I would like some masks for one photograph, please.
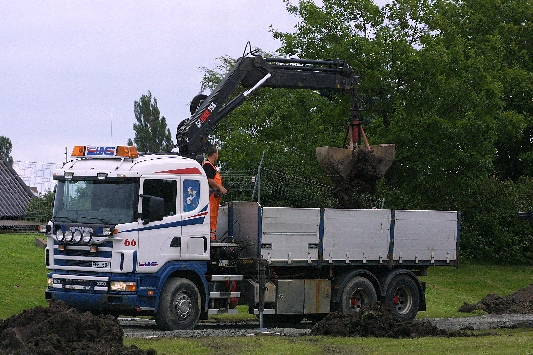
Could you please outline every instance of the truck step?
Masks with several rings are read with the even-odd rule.
[[[239,281],[243,280],[243,275],[211,275],[211,281]]]
[[[222,299],[225,298],[239,298],[240,296],[240,292],[210,292],[209,295],[210,298]]]

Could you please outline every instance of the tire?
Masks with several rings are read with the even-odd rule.
[[[400,321],[409,321],[415,318],[419,308],[420,300],[418,285],[414,279],[407,275],[398,275],[392,279],[387,288],[385,299],[385,304]]]
[[[192,329],[198,321],[200,314],[200,294],[195,284],[189,280],[181,278],[173,278],[168,280],[162,290],[159,302],[159,306],[155,314],[156,325],[163,330],[181,330]]]
[[[342,293],[339,307],[339,311],[345,314],[359,312],[363,305],[377,302],[377,295],[373,284],[366,278],[360,276],[356,276],[351,278],[344,287]]]

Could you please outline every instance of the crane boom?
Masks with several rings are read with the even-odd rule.
[[[340,207],[348,206],[354,191],[363,192],[372,191],[375,184],[391,166],[395,156],[395,148],[393,144],[369,145],[358,116],[360,110],[357,94],[358,78],[348,63],[342,60],[316,60],[285,58],[267,58],[257,55],[249,55],[240,58],[210,95],[199,95],[191,101],[191,117],[181,122],[177,129],[176,139],[180,155],[202,160],[204,154],[211,145],[208,139],[216,125],[227,115],[242,104],[251,93],[261,87],[334,91],[350,96],[351,99],[348,130],[349,143],[340,148],[323,146],[315,148],[319,164],[335,184],[334,194],[338,198]],[[249,89],[239,94],[233,94],[239,86]],[[359,146],[360,137],[364,138],[366,145]]]
[[[190,118],[181,122],[177,129],[176,139],[180,155],[194,158],[206,152],[210,145],[208,138],[215,127],[224,117],[238,107],[246,100],[247,96],[260,87],[320,90],[331,90],[352,96],[352,115],[355,115],[357,82],[357,78],[348,63],[342,60],[317,60],[282,58],[267,58],[257,55],[250,55],[238,59],[236,63],[210,95],[202,97],[203,101],[192,110]],[[230,100],[228,100],[239,86],[249,89]]]

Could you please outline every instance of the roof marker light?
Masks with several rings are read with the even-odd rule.
[[[71,156],[76,157],[81,157],[85,156],[86,147],[84,146],[74,146]]]
[[[137,158],[139,155],[137,149],[133,146],[117,146],[117,149],[116,156],[132,158]]]

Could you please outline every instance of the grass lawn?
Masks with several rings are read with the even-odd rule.
[[[44,250],[38,247],[34,244],[35,238],[41,236],[38,234],[0,234],[0,255],[2,259],[2,266],[0,269],[0,305],[0,319],[9,317],[20,312],[25,309],[46,305],[44,294],[47,283]]]
[[[493,330],[490,335],[483,334],[475,337],[459,338],[441,338],[431,337],[412,339],[358,338],[313,337],[309,336],[297,337],[258,336],[248,337],[212,337],[192,339],[188,338],[132,339],[125,339],[123,343],[127,346],[134,345],[142,349],[155,349],[158,354],[166,354],[231,355],[240,354],[263,355],[271,354],[284,355],[316,354],[331,355],[368,355],[373,354],[378,355],[387,354],[404,355],[422,354],[426,355],[443,354],[492,354],[507,355],[532,354],[533,331],[529,328]]]
[[[479,302],[486,295],[492,293],[504,297],[533,283],[533,266],[506,266],[478,263],[464,262],[457,269],[452,267],[429,267],[428,276],[420,278],[427,284],[426,292],[427,312],[419,312],[418,318],[435,317],[444,317],[465,316],[465,314],[457,311],[465,302],[470,304]]]
[[[533,330],[529,328],[490,331],[491,335],[463,338],[436,338],[404,339],[311,337],[307,336],[294,338],[270,336],[236,337],[212,337],[195,339],[173,338],[149,339],[125,339],[123,343],[146,349],[153,348],[160,354],[335,354],[411,354],[415,353],[434,354],[533,354]],[[451,267],[430,267],[428,276],[421,279],[427,283],[427,311],[419,313],[418,318],[466,316],[456,310],[464,303],[475,303],[489,293],[495,293],[501,296],[506,296],[528,285],[533,283],[533,266],[506,266],[478,263],[464,262],[458,269]],[[0,254],[4,264],[0,271],[0,319],[5,319],[26,309],[40,305],[45,306],[44,294],[47,270],[44,264],[44,250],[33,244],[38,234],[0,234]],[[246,318],[250,316],[243,313],[242,317]]]

